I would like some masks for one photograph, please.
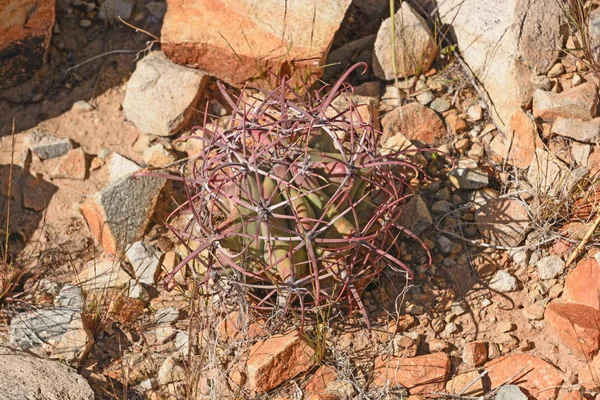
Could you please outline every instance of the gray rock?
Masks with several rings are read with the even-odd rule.
[[[141,132],[159,136],[170,136],[181,130],[190,121],[193,111],[207,83],[208,76],[200,71],[175,64],[168,60],[162,52],[154,51],[137,63],[136,69],[129,80],[123,105],[124,112],[128,120],[132,121]]]
[[[69,325],[66,333],[62,337],[58,344],[54,347],[51,354],[51,358],[59,359],[69,363],[80,363],[91,348],[94,342],[94,338],[92,333],[84,324],[84,322],[80,314],[79,317],[75,318]]]
[[[183,357],[187,357],[189,353],[189,336],[188,332],[185,332],[181,331],[179,332],[178,332],[175,338],[175,343],[176,349]]]
[[[440,113],[442,113],[450,109],[451,105],[449,101],[447,99],[443,98],[435,98],[429,105],[430,108]]]
[[[168,307],[157,310],[155,316],[155,322],[158,324],[170,324],[176,322],[179,318],[179,310],[173,307]]]
[[[453,208],[454,208],[452,203],[448,201],[444,200],[441,200],[434,202],[431,208],[431,212],[434,214],[443,215],[452,212]]]
[[[55,308],[43,308],[18,314],[13,317],[10,324],[11,343],[18,346],[23,349],[38,349],[43,345],[54,346],[59,343],[63,336],[68,330],[70,325],[73,320],[80,318],[80,310],[70,307],[57,307]]]
[[[148,3],[147,2],[146,7],[154,17],[161,20],[163,19],[166,12],[167,4],[164,2],[160,2],[152,1]]]
[[[454,247],[454,242],[445,236],[441,235],[437,238],[437,240],[439,249],[443,252],[441,253],[449,254],[452,250]]]
[[[140,283],[145,284],[150,286],[154,285],[160,273],[160,267],[163,255],[142,241],[138,241],[129,246],[126,252],[127,259],[132,266],[136,277]]]
[[[552,81],[545,75],[535,75],[531,77],[531,82],[536,89],[542,89],[540,90],[550,91],[552,87]]]
[[[105,161],[107,162],[108,170],[108,175],[109,183],[114,182],[126,176],[139,171],[142,169],[138,164],[119,154],[112,151],[108,156],[105,156]]]
[[[429,69],[434,57],[429,57],[424,65],[423,56],[427,51],[430,43],[431,33],[426,22],[411,7],[407,2],[402,2],[401,8],[395,13],[395,55],[398,78],[413,76],[418,68],[424,71]],[[391,56],[392,52],[390,39],[391,31],[391,18],[387,18],[382,24],[377,34],[373,56],[373,70],[376,76],[384,80],[391,80],[395,78]]]
[[[529,398],[521,390],[518,386],[514,385],[504,385],[499,388],[495,397],[496,400],[526,400]]]
[[[362,51],[370,48],[372,49],[377,35],[372,35],[366,36],[350,42],[330,52],[327,56],[324,72],[322,79],[327,82],[340,76],[347,68],[349,66],[356,62],[353,58]],[[358,70],[362,73],[362,68]]]
[[[538,270],[538,274],[541,279],[546,280],[555,278],[564,272],[565,268],[565,263],[559,256],[553,255],[554,256],[549,256],[542,259],[537,262],[536,266]]]
[[[131,279],[129,282],[128,292],[128,296],[132,298],[138,299],[146,301],[149,300],[149,295],[148,293],[141,283],[136,279]]]
[[[117,22],[119,17],[124,20],[128,20],[131,16],[133,9],[135,5],[135,0],[106,0],[101,3],[102,5],[98,14],[99,18],[103,20],[107,20],[111,22]]]
[[[448,173],[448,177],[451,183],[458,189],[480,189],[486,187],[489,183],[489,177],[487,173],[478,167],[474,160],[467,159],[459,160],[458,165]]]
[[[518,281],[514,276],[507,272],[503,270],[498,270],[494,276],[491,279],[489,283],[489,288],[495,291],[502,293],[510,292],[518,290]]]
[[[400,220],[400,224],[416,235],[418,235],[433,224],[433,220],[425,202],[420,195],[415,195],[406,205],[403,210]]]
[[[94,400],[94,394],[87,381],[72,369],[59,362],[39,358],[25,352],[1,346],[0,353],[0,398],[6,400],[34,399],[39,400]]]
[[[547,92],[539,89],[534,92],[533,97],[532,114],[537,118],[541,118],[548,121],[553,121],[559,117],[577,119],[585,121],[589,121],[595,117],[599,100],[598,95],[598,91],[592,81],[575,87],[560,93]]]
[[[33,131],[35,132],[28,133],[23,140],[24,146],[28,148],[42,160],[56,158],[64,155],[70,151],[73,147],[71,141],[67,138],[59,138],[43,131]]]
[[[174,337],[176,333],[176,329],[169,324],[160,324],[155,328],[155,332],[157,343],[162,344],[170,340]]]
[[[588,166],[588,160],[592,149],[591,145],[574,142],[571,145],[571,153],[576,163],[581,166],[586,167]]]
[[[479,121],[483,119],[483,108],[478,104],[474,104],[467,109],[467,114],[470,120],[475,122]]]
[[[510,257],[515,264],[521,266],[527,266],[529,262],[529,257],[530,255],[528,250],[526,249],[520,249],[516,250],[508,250],[507,252]]]
[[[551,129],[552,133],[565,137],[571,138],[580,142],[591,143],[596,143],[600,142],[600,118],[595,118],[589,121],[584,121],[568,118],[558,117],[554,122]]]
[[[428,89],[425,89],[416,95],[416,98],[418,102],[424,105],[427,105],[431,103],[435,98],[435,97],[432,91]]]
[[[83,310],[84,300],[83,293],[80,287],[70,284],[65,284],[60,291],[57,296],[54,300],[54,305],[57,307],[67,307],[80,310],[81,311]]]

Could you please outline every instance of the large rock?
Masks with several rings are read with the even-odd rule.
[[[429,69],[436,56],[436,47],[431,38],[432,34],[427,24],[419,14],[412,9],[408,2],[401,2],[401,6],[394,16],[395,22],[395,44],[396,76],[392,59],[392,48],[390,39],[392,27],[392,18],[384,20],[378,32],[375,44],[372,63],[374,72],[377,77],[386,80],[391,80],[395,78],[405,78],[413,75],[418,71],[424,72]]]
[[[520,355],[505,356],[489,362],[484,367],[489,371],[488,376],[491,384],[491,388],[495,389],[508,382],[512,382],[517,385],[531,398],[539,400],[554,400],[563,381],[563,373],[551,364],[539,358],[526,354],[518,354]]]
[[[0,394],[0,398],[7,400],[33,399],[40,400],[93,400],[95,396],[87,381],[73,370],[59,362],[41,359],[24,352],[6,347],[0,347]]]
[[[370,387],[380,387],[401,385],[408,389],[411,395],[418,394],[428,394],[434,392],[439,392],[444,390],[450,373],[450,359],[448,355],[444,353],[437,353],[414,357],[379,356],[375,361],[375,369]]]
[[[44,66],[55,20],[55,0],[0,0],[0,91],[24,82],[34,77],[37,72]]]
[[[208,81],[207,75],[199,71],[177,65],[168,60],[162,52],[154,51],[137,63],[136,69],[128,82],[126,93],[123,103],[124,112],[128,120],[132,121],[141,132],[159,136],[170,136],[182,129],[190,120],[195,107]]]
[[[573,118],[588,121],[592,119],[597,115],[598,97],[598,90],[593,82],[589,82],[557,94],[552,92],[544,91],[540,89],[536,90],[533,96],[533,101],[532,110],[534,117],[543,119],[549,121],[553,121],[559,117],[568,118]]]
[[[313,365],[314,349],[307,344],[296,332],[292,332],[285,335],[277,335],[258,342],[252,346],[247,364],[247,373],[249,386],[251,390],[258,392],[265,392],[289,380],[299,374],[308,371]]]
[[[248,0],[235,1],[227,0],[216,3],[211,0],[170,0],[161,33],[162,49],[174,62],[203,70],[233,85],[239,85],[254,77],[262,76],[269,68],[277,75],[284,73],[299,79],[305,76],[319,77],[323,71],[321,67],[335,33],[338,29],[351,0],[337,0],[326,2],[315,0],[304,1],[266,0],[259,2]]]
[[[414,102],[391,111],[382,118],[382,125],[384,137],[393,137],[395,134],[400,133],[410,140],[415,140],[428,145],[433,145],[439,143],[447,135],[447,130],[443,121],[436,112],[431,109],[416,102]]]
[[[476,215],[477,226],[482,235],[488,239],[492,244],[497,245],[511,247],[517,246],[522,240],[527,232],[530,220],[526,207],[521,200],[506,198],[492,200],[479,209]]]
[[[11,343],[18,346],[23,349],[38,349],[43,345],[55,346],[60,342],[64,334],[67,332],[72,321],[81,317],[80,315],[81,311],[76,308],[68,307],[57,307],[55,308],[42,308],[17,314],[12,319],[10,325],[11,339]]]
[[[160,193],[165,183],[165,179],[161,178],[144,176],[136,176],[131,174],[121,178],[105,187],[94,195],[86,199],[81,206],[81,210],[96,241],[100,243],[106,252],[112,255],[117,255],[125,250],[125,246],[136,241],[141,238],[152,216]]]
[[[487,106],[495,122],[505,131],[513,112],[518,108],[527,104],[531,99],[534,89],[530,81],[533,75],[547,72],[554,65],[557,55],[556,50],[562,48],[563,40],[561,26],[565,14],[559,3],[542,0],[534,0],[527,2],[516,0],[495,0],[483,2],[476,0],[449,0],[439,2],[439,12],[442,22],[452,25],[461,54],[471,69],[483,84],[493,104]]]

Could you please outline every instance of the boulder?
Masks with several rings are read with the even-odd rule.
[[[277,77],[284,73],[295,78],[296,84],[305,76],[311,81],[322,75],[325,56],[350,4],[351,0],[338,0],[323,2],[318,0],[298,1],[267,0],[259,2],[248,0],[237,1],[227,0],[216,3],[210,0],[171,0],[168,5],[161,32],[162,49],[168,57],[176,63],[200,69],[232,85],[240,85],[253,78],[261,76],[270,69]]]
[[[56,0],[22,0],[18,1],[6,0],[0,0],[0,78],[0,92],[31,79],[44,66],[55,20]]]
[[[75,371],[61,363],[54,361],[42,359],[25,352],[16,350],[8,347],[0,346],[0,387],[0,398],[9,400],[26,399],[53,400],[61,399],[78,400],[93,400],[95,396],[87,381]]]
[[[559,3],[536,0],[524,3],[518,0],[495,0],[484,2],[477,0],[448,0],[439,2],[439,14],[442,22],[452,25],[461,54],[470,68],[482,83],[491,100],[492,104],[487,107],[497,125],[505,132],[511,117],[515,110],[527,104],[531,99],[534,89],[530,81],[533,75],[544,74],[554,65],[557,57],[556,49],[561,49],[564,39],[561,27],[565,14]]]
[[[392,80],[396,78],[406,78],[414,75],[418,71],[425,72],[429,70],[437,54],[437,50],[432,38],[432,34],[425,20],[406,2],[401,2],[401,6],[394,16],[395,28],[395,50],[396,72],[392,60],[392,50],[390,37],[392,28],[392,19],[388,18],[383,21],[379,30],[375,41],[372,65],[375,75],[379,78],[385,80]]]
[[[143,133],[161,136],[171,136],[185,127],[192,117],[193,110],[206,86],[209,78],[205,73],[175,64],[168,60],[162,52],[154,51],[137,63],[136,69],[129,80],[123,104],[123,110],[127,119],[131,121]]]

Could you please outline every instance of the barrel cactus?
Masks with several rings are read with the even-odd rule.
[[[418,170],[400,152],[382,154],[378,148],[380,133],[374,129],[372,121],[365,120],[350,97],[352,88],[343,82],[357,65],[350,70],[323,97],[317,92],[302,99],[284,79],[274,91],[262,91],[259,100],[244,96],[234,100],[219,83],[219,87],[234,111],[228,129],[209,129],[205,126],[187,140],[202,140],[204,150],[191,161],[189,176],[177,177],[184,183],[189,200],[171,214],[187,213],[190,217],[187,226],[178,229],[167,224],[182,242],[187,254],[177,268],[167,276],[167,285],[171,285],[175,273],[187,263],[195,262],[205,281],[226,277],[229,283],[243,288],[253,306],[259,310],[289,309],[300,310],[302,317],[327,305],[343,303],[359,306],[366,318],[359,292],[388,266],[405,272],[412,277],[412,273],[398,257],[400,241],[409,233],[398,222],[404,203],[412,193],[406,182],[406,172]],[[346,102],[333,102],[337,96],[345,96]],[[336,107],[338,103],[347,104],[343,109]]]

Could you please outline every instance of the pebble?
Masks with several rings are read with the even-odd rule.
[[[92,26],[92,21],[91,21],[87,19],[84,19],[80,21],[80,26],[83,28],[88,28]]]
[[[538,272],[539,277],[544,280],[547,280],[555,278],[564,272],[565,268],[565,262],[558,256],[554,255],[552,256],[546,257],[538,261],[536,265]]]
[[[479,121],[483,119],[483,110],[482,106],[478,104],[474,104],[467,109],[467,114],[470,120],[475,122]]]
[[[514,276],[507,272],[503,270],[498,270],[495,274],[490,281],[489,286],[492,290],[502,293],[511,292],[517,290],[518,286],[518,281]]]
[[[562,63],[558,62],[553,66],[547,74],[548,78],[555,78],[560,75],[564,73],[565,71],[564,65]]]
[[[443,98],[436,98],[430,103],[429,107],[435,111],[439,112],[437,113],[442,113],[449,110],[451,106],[450,102],[447,99]]]
[[[531,320],[542,320],[544,315],[545,309],[544,307],[539,304],[536,303],[529,306],[522,310],[523,315],[528,319]]]
[[[448,201],[444,200],[441,200],[434,202],[431,208],[431,212],[435,214],[439,214],[443,215],[452,212],[453,208],[453,204]]]
[[[499,388],[495,397],[496,400],[527,400],[528,398],[521,390],[518,386],[514,385],[504,385]]]
[[[448,254],[451,253],[454,247],[454,242],[445,236],[441,235],[437,238],[437,240],[439,249],[440,249],[442,253]]]
[[[168,307],[157,310],[155,316],[155,322],[158,324],[168,324],[176,322],[179,318],[179,310],[173,307]]]

